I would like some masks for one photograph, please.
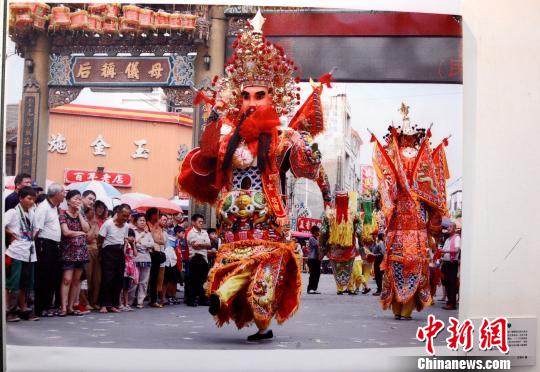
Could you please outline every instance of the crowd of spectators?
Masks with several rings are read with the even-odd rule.
[[[31,175],[21,173],[15,177],[15,191],[5,199],[6,277],[7,321],[38,320],[43,317],[81,316],[92,311],[119,313],[148,306],[155,308],[182,303],[177,291],[184,285],[184,303],[189,306],[208,305],[203,288],[210,266],[215,258],[219,243],[215,229],[204,230],[205,222],[203,215],[195,214],[191,217],[191,226],[182,213],[175,215],[161,214],[157,208],[151,208],[142,213],[132,210],[128,204],[122,204],[109,211],[104,202],[96,199],[96,194],[90,190],[81,193],[76,190],[66,191],[61,184],[50,184],[45,194],[32,185]],[[67,208],[61,209],[65,198]]]

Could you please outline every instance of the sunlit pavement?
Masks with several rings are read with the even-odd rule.
[[[233,323],[217,328],[206,307],[188,307],[183,304],[165,307],[161,309],[147,308],[116,314],[100,314],[96,312],[79,317],[75,316],[44,318],[36,322],[21,321],[17,323],[9,323],[7,327],[7,343],[13,345],[81,347],[183,349],[331,349],[406,347],[422,346],[415,338],[417,328],[426,324],[427,315],[431,313],[446,323],[449,316],[457,317],[457,311],[446,311],[441,308],[443,303],[439,302],[420,313],[414,312],[412,321],[394,320],[391,311],[382,311],[377,297],[370,295],[337,295],[332,275],[322,275],[319,286],[320,295],[308,295],[305,290],[308,274],[303,274],[304,287],[301,306],[297,313],[282,325],[272,324],[275,339],[262,343],[248,343],[245,338],[257,330],[254,326],[237,330]],[[436,344],[443,344],[446,338],[441,336],[436,339]]]

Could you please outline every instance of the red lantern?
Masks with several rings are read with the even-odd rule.
[[[71,22],[70,17],[70,9],[62,5],[51,8],[51,15],[49,19],[49,30],[56,31],[61,29],[65,29],[69,28]]]
[[[103,21],[101,16],[94,14],[90,14],[88,17],[88,30],[92,32],[101,33],[102,31],[102,23]]]
[[[139,8],[139,27],[141,30],[145,30],[153,28],[154,22],[154,13],[151,9],[147,9]]]
[[[70,17],[71,21],[71,29],[75,31],[78,30],[84,30],[88,29],[88,12],[85,10],[78,10],[75,12],[71,13]]]
[[[32,9],[32,13],[36,16],[42,17],[46,17],[48,14],[50,10],[50,6],[46,4],[42,3],[34,3]]]
[[[138,6],[132,5],[126,5],[122,7],[123,13],[123,22],[136,28],[139,24],[139,12],[140,8]]]
[[[183,27],[183,18],[181,13],[180,12],[176,12],[170,15],[170,29],[173,30],[181,30]]]
[[[133,25],[133,24],[128,22],[125,18],[126,17],[120,17],[120,26],[119,28],[121,32],[127,32],[125,33],[132,32],[138,32],[138,27]]]
[[[155,15],[155,28],[159,30],[166,30],[170,29],[170,13],[164,12],[166,11],[159,10]]]
[[[195,29],[197,16],[190,14],[186,14],[185,13],[184,18],[185,23],[184,28],[187,30],[191,30]]]
[[[14,17],[14,24],[15,28],[22,28],[29,27],[33,25],[33,20],[31,12],[32,8],[31,4],[27,3],[11,3],[10,6],[10,10]]]
[[[14,30],[15,21],[15,17],[13,13],[11,12],[10,11],[9,19],[8,30],[9,34],[13,34]]]
[[[118,17],[118,16],[120,12],[120,4],[116,3],[111,3],[113,4],[107,4],[107,9],[106,7],[105,15],[109,17]]]
[[[101,3],[95,4],[93,3],[89,5],[87,9],[91,14],[100,15],[106,12],[107,8],[107,4],[103,3]]]
[[[33,27],[38,30],[43,31],[45,30],[46,22],[46,18],[41,16],[35,15],[34,14],[33,21],[34,19]]]
[[[103,31],[109,33],[116,33],[118,30],[118,19],[115,17],[104,16],[103,21]]]

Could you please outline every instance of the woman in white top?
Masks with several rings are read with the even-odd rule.
[[[151,264],[151,259],[150,252],[155,248],[155,243],[150,232],[148,230],[146,219],[144,214],[137,214],[134,219],[135,245],[137,252],[137,256],[133,259],[139,271],[139,281],[137,285],[132,286],[129,292],[129,302],[132,303],[135,298],[136,308],[143,308],[143,302],[147,293]]]

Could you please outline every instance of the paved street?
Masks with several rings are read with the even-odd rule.
[[[305,283],[300,309],[295,315],[281,326],[274,324],[272,328],[276,337],[273,341],[262,344],[246,343],[245,338],[257,330],[254,326],[238,331],[233,323],[217,329],[206,307],[191,308],[184,305],[167,306],[162,309],[147,308],[119,314],[100,314],[95,312],[81,317],[45,318],[37,322],[22,322],[7,324],[7,343],[13,345],[82,347],[181,349],[335,349],[401,347],[421,346],[415,337],[417,327],[425,324],[427,315],[431,313],[446,322],[449,316],[457,317],[457,311],[446,311],[441,309],[442,303],[438,302],[427,311],[414,313],[412,321],[395,321],[390,311],[382,312],[377,298],[371,295],[337,296],[332,275],[322,275],[319,287],[321,295],[305,295]],[[444,343],[444,337],[440,337],[435,340],[440,344]],[[307,283],[307,274],[303,274],[303,282]]]

